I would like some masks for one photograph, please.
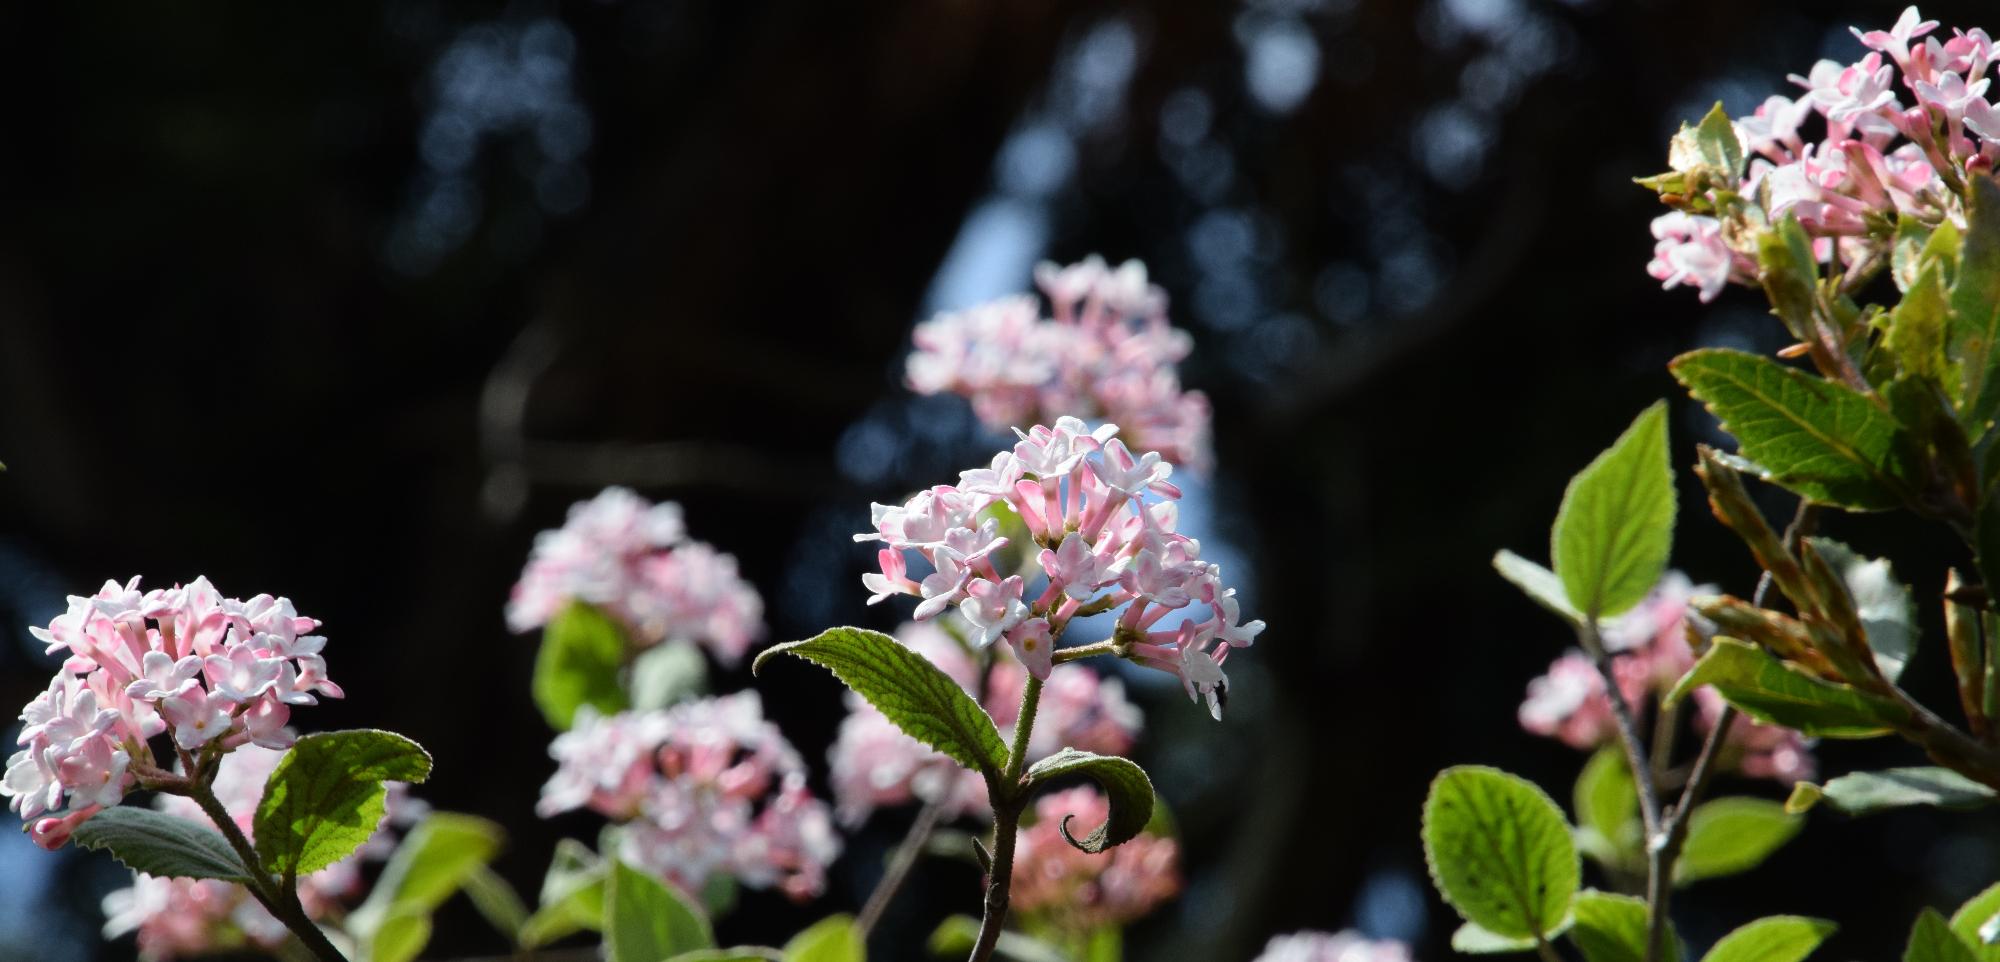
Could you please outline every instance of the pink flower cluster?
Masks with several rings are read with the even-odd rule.
[[[1613,671],[1625,700],[1635,706],[1670,690],[1694,663],[1694,652],[1687,639],[1687,601],[1696,594],[1713,592],[1712,586],[1694,586],[1684,574],[1670,571],[1642,604],[1602,629],[1605,648],[1614,654]],[[1585,653],[1573,649],[1556,660],[1546,674],[1531,681],[1517,717],[1528,732],[1558,739],[1578,750],[1590,750],[1616,739],[1615,722],[1601,676]],[[1738,714],[1725,744],[1721,762],[1750,777],[1763,777],[1787,783],[1813,777],[1814,761],[1807,742],[1794,730],[1762,724]],[[1713,688],[1705,685],[1694,692],[1697,728],[1711,730],[1725,703]]]
[[[1045,262],[1036,267],[1035,280],[1050,302],[1053,318],[1043,318],[1034,296],[1016,295],[958,312],[944,313],[917,326],[907,368],[907,384],[920,394],[956,393],[969,399],[980,420],[994,431],[1067,413],[1125,424],[1134,439],[1179,463],[1202,466],[1208,459],[1210,408],[1204,394],[1182,389],[1176,366],[1190,351],[1190,339],[1166,320],[1166,294],[1148,282],[1145,266],[1134,259],[1114,269],[1095,255],[1067,267]]]
[[[136,932],[140,951],[148,959],[165,960],[247,948],[275,951],[289,939],[290,932],[239,885],[222,881],[156,877],[139,873],[131,887],[110,892],[104,900],[106,938]],[[307,914],[316,920],[334,917],[343,906],[360,894],[362,861],[384,859],[396,846],[396,833],[383,828],[350,857],[299,880],[298,892]],[[224,758],[211,787],[246,837],[254,837],[254,816],[265,784],[284,753],[251,745]],[[428,806],[408,796],[404,784],[390,783],[384,825],[407,826],[421,818]],[[157,809],[207,826],[209,820],[194,802],[182,796],[161,796],[154,801]]]
[[[702,644],[724,665],[735,665],[762,631],[763,604],[756,590],[738,574],[735,557],[688,538],[679,505],[671,502],[652,504],[625,487],[609,487],[590,500],[572,505],[564,527],[537,534],[529,561],[513,590],[505,613],[511,629],[521,633],[545,625],[573,601],[583,601],[604,611],[628,627],[636,644],[647,646],[665,641]]]
[[[1307,931],[1273,938],[1254,962],[1413,962],[1409,947],[1395,940],[1370,940],[1353,931],[1333,933]]]
[[[849,711],[829,752],[832,786],[838,816],[844,825],[858,825],[876,809],[918,801],[940,805],[948,819],[987,811],[986,787],[980,776],[914,740],[858,695],[848,693]],[[1121,683],[1080,666],[1052,676],[1045,687],[1028,749],[1031,763],[1067,747],[1108,755],[1123,755],[1131,748],[1143,720],[1139,710],[1125,699]],[[970,652],[933,622],[904,624],[897,632],[898,639],[957,681],[970,694],[979,697],[979,666]],[[984,705],[1007,737],[1017,718],[1027,671],[1013,658],[995,657],[986,677]]]
[[[955,607],[980,647],[1004,637],[1034,677],[1048,679],[1056,642],[1073,616],[1124,607],[1113,636],[1125,658],[1178,675],[1191,699],[1206,695],[1212,712],[1219,718],[1228,683],[1221,667],[1230,649],[1251,644],[1264,622],[1241,623],[1235,589],[1223,586],[1219,566],[1200,560],[1200,542],[1176,532],[1179,490],[1168,481],[1173,465],[1156,452],[1134,455],[1118,438],[1116,424],[1090,430],[1077,418],[1063,417],[1052,428],[1036,425],[984,467],[961,472],[959,484],[930,487],[902,505],[873,505],[873,532],[856,535],[856,541],[880,541],[879,572],[863,575],[873,604],[898,593],[921,598],[913,617],[922,622]],[[1044,577],[1041,591],[1030,597],[1023,574],[1001,576],[993,559],[1009,542],[988,510],[998,505],[1016,514],[1040,551],[1033,558]],[[932,569],[919,580],[909,574],[907,552],[916,552]],[[1186,608],[1192,615],[1172,628],[1154,628],[1168,614]]]
[[[32,634],[47,643],[49,653],[67,650],[67,658],[47,689],[22,710],[21,750],[10,758],[0,790],[26,822],[37,843],[52,849],[66,842],[75,827],[104,807],[117,804],[153,761],[147,740],[166,732],[180,751],[207,754],[228,752],[250,743],[270,748],[287,748],[295,737],[286,727],[292,706],[316,704],[316,696],[342,697],[341,689],[327,678],[317,620],[298,615],[289,600],[260,594],[245,601],[222,597],[205,578],[168,589],[140,590],[137,577],[122,585],[108,581],[93,597],[70,596],[68,611]]]
[[[1869,52],[1851,65],[1822,59],[1805,75],[1788,78],[1804,90],[1797,99],[1774,95],[1734,126],[1742,147],[1752,159],[1736,192],[1755,205],[1753,215],[1765,227],[1788,215],[1794,217],[1816,241],[1816,253],[1822,261],[1837,255],[1848,264],[1878,263],[1902,214],[1933,224],[1949,218],[1963,226],[1962,183],[1972,176],[1990,176],[2000,155],[2000,109],[1985,99],[1995,58],[1993,42],[1983,30],[1955,31],[1948,39],[1936,35],[1937,22],[1924,20],[1913,5],[1888,30],[1852,31]],[[1704,301],[1712,299],[1727,282],[1756,283],[1755,240],[1731,241],[1723,221],[1711,216],[1675,212],[1656,219],[1652,229],[1658,242],[1648,271],[1668,288],[1684,284],[1698,288]],[[1822,118],[1820,138],[1814,141],[1804,128],[1815,115]],[[1907,105],[1899,98],[1898,87],[1911,98]]]
[[[778,888],[797,900],[815,896],[825,887],[825,868],[838,856],[841,846],[826,805],[808,791],[803,760],[774,725],[764,719],[758,693],[748,692],[684,702],[664,710],[601,716],[587,706],[578,710],[573,729],[556,737],[549,750],[559,769],[544,787],[536,810],[544,817],[585,807],[619,823],[620,856],[692,894],[699,894],[712,875],[725,874],[752,888]]]
[[[1103,853],[1091,854],[1076,848],[1060,835],[1063,818],[1074,815],[1073,830],[1080,835],[1107,820],[1110,803],[1094,788],[1080,787],[1046,795],[1035,803],[1035,821],[1019,833],[1011,899],[1014,907],[1035,924],[1073,935],[1084,935],[1106,926],[1127,924],[1149,913],[1180,892],[1178,844],[1170,838],[1144,833]]]

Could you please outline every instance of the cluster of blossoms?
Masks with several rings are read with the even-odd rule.
[[[1714,593],[1711,586],[1694,586],[1684,574],[1670,571],[1639,606],[1604,627],[1602,637],[1606,650],[1614,654],[1613,671],[1626,702],[1634,704],[1669,691],[1694,664],[1694,647],[1690,644],[1688,600],[1698,594]],[[1601,675],[1585,653],[1573,649],[1554,661],[1548,673],[1533,680],[1517,716],[1522,726],[1531,733],[1556,738],[1579,750],[1590,750],[1616,739],[1616,723]],[[1746,776],[1768,778],[1785,783],[1813,778],[1815,763],[1808,744],[1795,730],[1760,723],[1740,714],[1735,719],[1720,760]],[[1702,686],[1693,693],[1698,728],[1711,729],[1725,702],[1712,686]]]
[[[10,758],[0,791],[25,821],[37,843],[52,849],[64,843],[78,824],[121,800],[144,773],[158,772],[147,740],[166,732],[180,751],[208,757],[250,744],[275,749],[287,748],[295,738],[287,726],[292,706],[316,704],[317,696],[342,697],[341,689],[327,678],[317,620],[298,615],[289,600],[263,594],[241,601],[221,596],[205,578],[168,589],[141,590],[137,577],[122,585],[108,581],[93,597],[70,596],[68,610],[45,629],[31,628],[51,654],[66,650],[68,656],[46,690],[22,710],[21,750]]]
[[[816,895],[825,887],[825,870],[841,849],[827,806],[808,791],[803,760],[775,726],[764,719],[758,693],[746,691],[727,696],[684,702],[667,709],[601,716],[587,706],[579,709],[572,729],[556,737],[549,750],[559,769],[545,785],[536,811],[544,817],[585,807],[620,823],[620,857],[692,893],[700,893],[712,875],[725,874],[752,888],[778,888],[799,900]]]
[[[131,887],[112,892],[104,898],[105,936],[112,939],[136,931],[139,950],[147,959],[166,960],[250,948],[276,952],[290,937],[288,929],[238,884],[223,881],[157,877],[140,873]],[[396,833],[384,827],[350,857],[298,880],[298,894],[307,915],[316,920],[331,917],[361,893],[361,866],[364,861],[385,859],[396,845]],[[265,784],[284,753],[251,745],[222,759],[211,788],[246,837],[254,838],[254,817]],[[405,784],[391,782],[386,802],[385,825],[407,827],[422,817],[428,807],[407,795]],[[154,803],[159,810],[206,826],[209,820],[191,799],[162,795]]]
[[[1934,34],[1938,25],[1909,7],[1890,30],[1852,31],[1869,52],[1852,65],[1822,59],[1806,75],[1789,77],[1803,91],[1796,99],[1774,95],[1735,125],[1735,133],[1750,162],[1737,183],[1691,185],[1699,195],[1676,198],[1687,208],[1655,219],[1652,229],[1658,244],[1648,272],[1668,286],[1693,285],[1707,302],[1729,282],[1756,284],[1756,234],[1790,215],[1814,238],[1817,257],[1870,268],[1881,266],[1901,214],[1932,225],[1948,220],[1964,227],[1963,186],[1970,177],[1991,175],[2000,156],[2000,110],[1986,99],[1994,45],[1984,30],[1956,31],[1947,39]],[[1692,152],[1677,143],[1675,172],[1690,175],[1697,164]],[[1805,129],[1815,114],[1822,120],[1817,141]]]
[[[1370,940],[1351,930],[1337,933],[1303,932],[1273,938],[1254,962],[1413,962],[1408,946],[1393,940]]]
[[[955,393],[969,399],[979,420],[995,430],[1069,413],[1125,424],[1134,440],[1182,464],[1204,465],[1208,459],[1210,407],[1204,394],[1183,390],[1175,365],[1189,353],[1191,340],[1166,320],[1166,294],[1148,282],[1145,266],[1134,259],[1114,269],[1094,256],[1067,267],[1045,262],[1036,267],[1035,280],[1048,300],[1054,317],[1044,319],[1033,295],[1016,295],[958,312],[945,313],[917,326],[907,368],[908,385],[921,394]]]
[[[1109,815],[1109,801],[1093,788],[1080,787],[1044,796],[1035,803],[1035,821],[1020,831],[1011,899],[1014,906],[1037,927],[1046,927],[1065,934],[1086,935],[1101,928],[1126,924],[1147,914],[1179,892],[1178,845],[1173,839],[1145,833],[1100,854],[1089,854],[1070,844],[1059,832],[1064,818],[1073,816],[1078,826],[1101,825]]]
[[[849,711],[829,752],[836,811],[843,824],[859,825],[876,809],[918,801],[937,805],[948,819],[987,811],[986,785],[980,776],[910,737],[860,696],[850,691],[847,696]],[[1065,747],[1107,755],[1123,755],[1131,748],[1142,722],[1140,711],[1125,699],[1121,682],[1081,667],[1052,675],[1042,695],[1035,728],[1031,733],[1028,758],[1032,763]],[[978,663],[967,649],[933,622],[904,624],[896,633],[898,640],[930,661],[976,698],[981,695]],[[996,656],[985,678],[984,705],[1010,741],[1027,675],[1017,660]]]
[[[1179,490],[1168,481],[1173,467],[1157,451],[1135,456],[1117,437],[1116,424],[1090,430],[1077,418],[1062,417],[1053,428],[1036,425],[984,467],[961,472],[959,484],[930,487],[899,506],[873,505],[873,532],[856,535],[856,541],[880,541],[879,572],[863,575],[873,604],[898,593],[919,597],[914,618],[925,621],[955,606],[982,648],[1003,637],[1035,678],[1048,679],[1056,642],[1073,617],[1123,608],[1112,637],[1121,656],[1178,675],[1191,699],[1206,694],[1211,712],[1219,718],[1228,685],[1221,666],[1231,648],[1248,646],[1265,625],[1260,621],[1241,623],[1235,589],[1223,586],[1218,565],[1200,560],[1200,542],[1176,532]],[[1030,597],[1024,575],[1000,576],[994,555],[1010,543],[989,507],[1013,511],[1040,550],[1033,558],[1045,578],[1039,592]],[[914,551],[931,566],[931,573],[912,579],[906,553]],[[1170,628],[1157,625],[1176,610],[1186,617]]]
[[[545,625],[575,600],[593,605],[623,623],[636,643],[647,646],[670,640],[703,645],[726,666],[736,664],[761,632],[763,602],[754,588],[739,576],[735,558],[705,543],[689,540],[679,505],[671,502],[652,504],[625,487],[609,487],[590,500],[572,505],[563,528],[538,533],[528,562],[510,597],[505,615],[511,628],[520,633]]]

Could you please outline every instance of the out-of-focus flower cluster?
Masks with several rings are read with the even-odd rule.
[[[1155,451],[1135,456],[1118,438],[1116,424],[1090,430],[1077,418],[1063,417],[1052,428],[1036,425],[986,467],[962,471],[958,485],[939,485],[920,492],[903,505],[873,505],[873,532],[856,535],[856,541],[880,541],[879,572],[863,575],[873,604],[898,593],[918,597],[914,618],[927,621],[955,606],[982,648],[1003,636],[1035,678],[1049,678],[1055,644],[1072,617],[1123,608],[1113,633],[1121,656],[1178,675],[1191,699],[1206,694],[1212,714],[1220,715],[1227,683],[1221,667],[1230,649],[1249,645],[1264,626],[1260,620],[1242,623],[1235,589],[1224,586],[1218,565],[1200,560],[1200,542],[1176,532],[1179,491],[1168,479],[1174,466]],[[1024,574],[1000,575],[994,555],[1010,543],[990,509],[998,506],[1016,514],[1040,551],[1032,556],[1044,584],[1031,599]],[[914,552],[930,565],[930,573],[911,577],[907,552]],[[1155,628],[1167,615],[1185,608],[1192,614],[1172,628]]]
[[[1689,639],[1689,598],[1715,591],[1711,586],[1695,586],[1684,574],[1671,570],[1641,604],[1602,628],[1605,649],[1613,654],[1613,673],[1627,702],[1638,706],[1650,696],[1664,695],[1695,664],[1694,648]],[[1616,739],[1615,721],[1601,675],[1583,651],[1573,649],[1556,660],[1546,674],[1531,681],[1517,717],[1528,732],[1558,739],[1575,748],[1588,751]],[[1794,730],[1768,725],[1737,715],[1719,761],[1747,776],[1767,778],[1786,783],[1813,777],[1815,765],[1808,743]],[[1712,728],[1725,703],[1711,685],[1695,690],[1696,726],[1705,731]]]
[[[1393,940],[1371,940],[1351,931],[1329,933],[1308,931],[1273,938],[1254,962],[1413,962],[1408,946]]]
[[[697,896],[713,875],[725,874],[752,888],[779,888],[796,899],[812,897],[824,888],[826,867],[838,856],[841,846],[826,804],[809,793],[803,760],[775,726],[764,719],[758,693],[748,692],[684,702],[667,709],[602,716],[586,705],[578,710],[573,729],[557,736],[549,749],[559,768],[543,789],[537,810],[543,817],[586,807],[619,823],[620,856]]]
[[[597,607],[626,625],[634,642],[645,647],[668,640],[705,646],[723,665],[735,665],[762,631],[763,602],[754,588],[739,575],[735,558],[703,542],[689,540],[679,505],[672,502],[652,504],[625,487],[609,487],[590,500],[572,505],[563,528],[538,533],[528,562],[508,601],[506,616],[511,629],[522,633],[545,625],[575,600]]]
[[[298,615],[289,600],[260,594],[245,601],[223,597],[204,577],[174,588],[141,591],[137,577],[122,585],[108,581],[93,597],[70,596],[68,610],[44,628],[29,629],[54,653],[67,650],[67,658],[47,689],[22,710],[21,750],[11,757],[0,790],[26,822],[37,843],[52,849],[64,843],[78,824],[121,800],[143,771],[156,770],[147,740],[166,732],[181,751],[203,754],[229,752],[248,743],[281,750],[295,737],[287,727],[292,706],[316,704],[317,696],[342,697],[341,689],[327,678],[317,620]]]
[[[939,805],[947,818],[974,815],[987,811],[986,786],[979,775],[913,739],[854,692],[847,693],[849,711],[829,752],[836,811],[843,824],[858,825],[876,809],[919,801]],[[1121,755],[1130,750],[1143,720],[1140,711],[1125,699],[1122,684],[1080,665],[1051,676],[1043,694],[1029,746],[1030,763],[1066,747],[1108,755]],[[897,639],[937,666],[975,697],[979,697],[979,667],[972,653],[933,622],[904,624],[896,633]],[[997,656],[987,673],[984,705],[1010,741],[1027,675],[1018,660]]]
[[[953,393],[969,398],[979,419],[994,431],[1068,414],[1124,424],[1134,441],[1177,462],[1201,469],[1208,461],[1210,408],[1203,393],[1183,390],[1176,366],[1190,351],[1191,339],[1167,321],[1165,293],[1148,282],[1145,265],[1133,259],[1114,269],[1095,255],[1067,267],[1045,262],[1036,267],[1035,280],[1048,299],[1054,317],[1044,318],[1033,295],[1016,295],[961,311],[944,313],[917,326],[906,372],[910,388],[922,394]]]
[[[274,952],[290,938],[289,931],[238,884],[214,880],[157,877],[139,873],[131,887],[110,892],[104,899],[105,937],[114,938],[136,931],[140,953],[150,959],[172,959],[250,948]],[[395,848],[397,833],[385,826],[406,827],[423,817],[428,807],[407,794],[407,785],[391,782],[386,800],[384,826],[352,856],[298,880],[298,895],[308,916],[318,921],[334,915],[361,894],[363,861],[384,859]],[[252,745],[223,758],[211,788],[246,837],[254,838],[254,817],[265,783],[285,753]],[[194,802],[182,796],[159,796],[154,803],[159,810],[208,826],[209,820]]]
[[[1047,927],[1068,935],[1083,935],[1105,926],[1122,925],[1144,916],[1179,892],[1178,844],[1171,838],[1145,833],[1101,853],[1087,853],[1070,844],[1059,831],[1065,816],[1073,816],[1077,826],[1097,826],[1109,817],[1109,802],[1094,788],[1080,787],[1044,796],[1035,803],[1035,821],[1020,830],[1011,900],[1032,927]]]
[[[1672,173],[1656,180],[1671,201],[1684,208],[1654,220],[1655,254],[1648,271],[1667,286],[1692,285],[1709,301],[1729,282],[1757,283],[1757,234],[1790,215],[1814,241],[1814,254],[1823,262],[1836,258],[1856,272],[1884,264],[1901,214],[1931,225],[1948,220],[1964,227],[1964,186],[1971,177],[1991,176],[2000,153],[2000,111],[1986,99],[1994,56],[1993,40],[1981,29],[1955,30],[1947,38],[1910,6],[1889,30],[1852,31],[1868,52],[1853,64],[1821,59],[1806,75],[1789,77],[1802,91],[1795,99],[1774,94],[1733,128],[1749,164],[1743,171],[1704,171],[1689,130],[1676,140]]]

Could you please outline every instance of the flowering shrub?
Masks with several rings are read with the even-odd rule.
[[[1571,628],[1578,645],[1530,685],[1521,725],[1595,753],[1576,782],[1571,818],[1534,784],[1488,767],[1460,766],[1439,774],[1424,805],[1423,840],[1436,886],[1466,921],[1452,941],[1463,952],[1534,952],[1553,960],[1565,938],[1587,959],[1674,960],[1685,956],[1669,912],[1676,887],[1753,868],[1806,827],[1806,812],[1823,805],[1855,816],[1898,806],[1979,807],[2000,791],[1995,578],[2000,572],[2000,469],[1989,454],[2000,442],[2000,262],[2000,125],[1986,96],[1994,46],[1981,29],[1940,32],[1911,7],[1887,30],[1853,32],[1867,52],[1854,64],[1823,61],[1793,80],[1805,93],[1768,98],[1752,116],[1732,122],[1719,107],[1672,139],[1669,172],[1640,180],[1674,210],[1654,221],[1653,277],[1714,300],[1730,283],[1760,288],[1794,342],[1775,359],[1731,350],[1698,349],[1673,360],[1670,371],[1737,442],[1733,454],[1699,446],[1695,469],[1713,513],[1763,570],[1757,583],[1731,595],[1667,571],[1677,509],[1664,404],[1654,406],[1570,483],[1555,517],[1549,568],[1503,550],[1498,571]],[[1946,572],[1942,605],[1960,722],[1917,701],[1900,683],[1917,643],[1916,597],[1891,566],[1819,533],[1844,513],[1905,510],[1959,538],[1972,566]],[[1927,909],[1911,934],[1908,962],[1985,959],[2000,928],[2000,885],[1945,916]],[[1749,921],[1710,948],[1703,962],[1805,958],[1834,930],[1833,922],[1780,915]],[[1848,773],[1816,785],[1809,740],[1892,736],[1907,740],[1934,764]],[[1795,783],[1785,803],[1749,795],[1709,799],[1717,775],[1729,772]],[[1780,534],[1751,498],[1749,477],[1796,495],[1796,512]],[[1595,864],[1605,889],[1583,888],[1582,855]],[[1676,747],[1684,727],[1701,738],[1691,757]]]

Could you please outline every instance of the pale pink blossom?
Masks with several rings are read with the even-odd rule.
[[[807,792],[804,762],[775,726],[764,719],[757,692],[746,692],[685,702],[664,710],[601,716],[587,706],[579,710],[572,728],[549,746],[558,770],[545,786],[537,811],[546,818],[573,809],[590,809],[618,823],[619,856],[692,894],[699,894],[712,876],[725,875],[753,888],[777,888],[800,900],[823,890],[826,868],[841,850],[827,806]]]
[[[1721,223],[1715,218],[1672,211],[1653,219],[1652,231],[1657,241],[1653,259],[1648,265],[1648,272],[1667,289],[1683,285],[1698,288],[1702,302],[1713,300],[1728,283],[1736,266],[1737,258],[1721,237]]]
[[[652,504],[624,487],[609,487],[590,500],[573,505],[563,527],[538,533],[528,562],[511,593],[506,612],[510,628],[521,633],[543,626],[574,602],[590,604],[623,624],[635,645],[648,646],[665,642],[705,646],[725,666],[737,663],[762,631],[763,606],[759,594],[740,574],[734,557],[688,537],[680,506],[671,502]]]
[[[1178,844],[1171,838],[1145,833],[1100,853],[1087,853],[1070,844],[1060,833],[1064,820],[1069,817],[1071,832],[1080,837],[1107,819],[1110,803],[1094,788],[1080,787],[1045,795],[1036,801],[1033,821],[1019,832],[1011,898],[1013,907],[1034,927],[1043,927],[1074,938],[1107,926],[1123,926],[1144,916],[1180,892]]]
[[[1398,941],[1386,939],[1372,940],[1352,931],[1333,933],[1305,931],[1273,938],[1254,962],[1413,962],[1409,946]]]

